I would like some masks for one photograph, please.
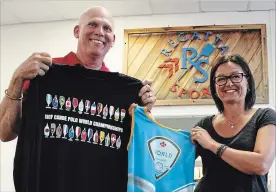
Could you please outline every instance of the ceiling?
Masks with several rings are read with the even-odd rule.
[[[206,12],[244,11],[252,11],[275,10],[275,0],[207,0],[75,0],[73,1],[59,0],[0,0],[1,6],[1,25],[5,25],[40,22],[47,22],[67,20],[76,20],[81,13],[88,8],[95,6],[102,6],[108,9],[115,17],[126,16],[146,15],[167,14],[193,13]]]

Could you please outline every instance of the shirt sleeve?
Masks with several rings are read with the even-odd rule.
[[[201,146],[197,143],[195,143],[195,150],[196,148],[195,159],[199,158],[197,157],[200,156],[200,150]],[[202,128],[205,127],[203,125],[204,123],[204,119],[206,118],[204,118],[202,119],[196,123],[194,127],[198,126]]]
[[[26,80],[23,85],[23,93],[24,95],[27,91],[30,85],[30,80]]]
[[[269,108],[264,108],[266,109],[261,109],[263,110],[260,116],[258,121],[257,128],[258,130],[263,127],[267,125],[273,124],[271,125],[276,125],[276,113],[273,109]]]

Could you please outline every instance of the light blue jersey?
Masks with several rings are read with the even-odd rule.
[[[191,141],[189,132],[179,129],[172,129],[162,125],[155,121],[148,113],[145,108],[137,107],[133,111],[132,118],[133,116],[132,129],[128,151],[128,192],[170,192],[191,191],[194,186],[194,174],[195,152],[195,147]]]

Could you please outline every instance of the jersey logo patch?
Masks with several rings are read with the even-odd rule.
[[[181,150],[177,144],[167,138],[159,136],[151,138],[147,143],[149,152],[155,165],[155,176],[156,180],[158,180],[167,174],[173,167],[177,161],[180,155],[181,151]]]

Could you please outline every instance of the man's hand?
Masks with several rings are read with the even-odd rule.
[[[131,105],[128,110],[130,116],[132,116],[132,112],[133,108],[135,108],[139,106],[135,103],[131,104]]]
[[[14,74],[14,78],[17,79],[21,80],[23,83],[25,80],[29,80],[34,78],[38,75],[43,76],[49,70],[49,66],[52,64],[52,60],[51,56],[47,53],[34,53],[18,67]]]
[[[150,111],[153,107],[156,101],[156,97],[154,92],[152,88],[151,89],[152,81],[150,80],[145,80],[143,83],[144,85],[141,89],[139,93],[139,97],[140,96],[142,100],[142,104],[145,106],[147,106]]]

